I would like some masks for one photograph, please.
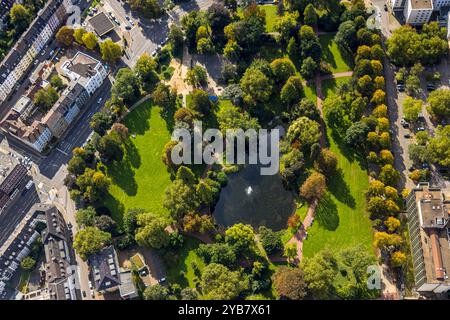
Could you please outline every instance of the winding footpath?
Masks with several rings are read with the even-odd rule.
[[[314,216],[316,208],[318,204],[318,199],[311,203],[308,209],[307,214],[296,233],[292,237],[287,243],[290,244],[295,243],[297,247],[297,257],[294,261],[298,264],[301,262],[303,250],[303,242],[307,235],[307,230],[312,224],[314,220]],[[353,75],[353,71],[346,71],[348,72],[343,72],[326,75],[322,76],[318,74],[315,78],[315,84],[317,100],[316,104],[319,110],[323,120],[322,102],[324,98],[322,91],[322,82],[323,80],[340,78],[345,77],[350,77]],[[326,143],[326,134],[325,125],[322,121],[321,128],[321,132],[322,132],[320,141],[321,147],[324,147]]]

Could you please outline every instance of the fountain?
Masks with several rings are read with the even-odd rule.
[[[249,195],[253,192],[253,190],[251,186],[248,186],[245,190],[246,194]]]

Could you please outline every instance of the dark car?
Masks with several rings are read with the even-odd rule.
[[[415,167],[413,166],[411,166],[407,169],[411,172],[415,170]]]
[[[435,86],[432,84],[427,84],[427,90],[430,91],[434,91],[435,90]]]
[[[388,11],[388,8],[386,4],[384,6],[384,10],[387,11]]]
[[[411,139],[411,135],[409,134],[405,134],[404,137],[405,138],[409,139],[410,137]]]
[[[405,91],[405,89],[404,85],[400,84],[398,84],[397,87],[398,91],[403,92]]]
[[[429,169],[429,167],[430,167],[428,163],[423,163],[421,167],[423,168],[421,169]]]

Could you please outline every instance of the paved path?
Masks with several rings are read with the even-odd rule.
[[[297,244],[297,259],[296,257],[295,261],[297,264],[301,262],[302,256],[303,241],[306,237],[307,233],[307,229],[312,225],[314,214],[319,200],[315,200],[309,207],[306,216],[298,230],[288,242],[288,244],[293,243]]]

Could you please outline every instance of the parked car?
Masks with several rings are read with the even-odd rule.
[[[154,51],[151,52],[151,56],[154,57],[155,57],[157,53],[155,49]]]
[[[405,133],[404,138],[409,139],[411,138],[411,135],[410,134],[406,134]]]
[[[130,25],[126,25],[125,28],[127,30],[131,30],[131,26]]]
[[[413,166],[411,166],[407,169],[411,172],[415,170],[415,167]]]
[[[427,84],[427,89],[428,91],[432,91],[435,90],[435,86],[432,84]]]
[[[128,20],[130,20],[130,17],[127,15],[124,17]]]
[[[99,104],[102,102],[103,98],[101,96],[97,101],[98,105]]]
[[[423,163],[421,167],[423,168],[421,169],[429,169],[430,167],[428,163]]]
[[[398,83],[397,88],[399,92],[404,92],[405,90],[405,88],[403,84],[399,84]]]
[[[419,127],[415,130],[418,132],[420,131],[424,131],[427,130],[423,127]]]
[[[386,4],[384,4],[384,10],[387,11],[388,11],[388,8]]]

